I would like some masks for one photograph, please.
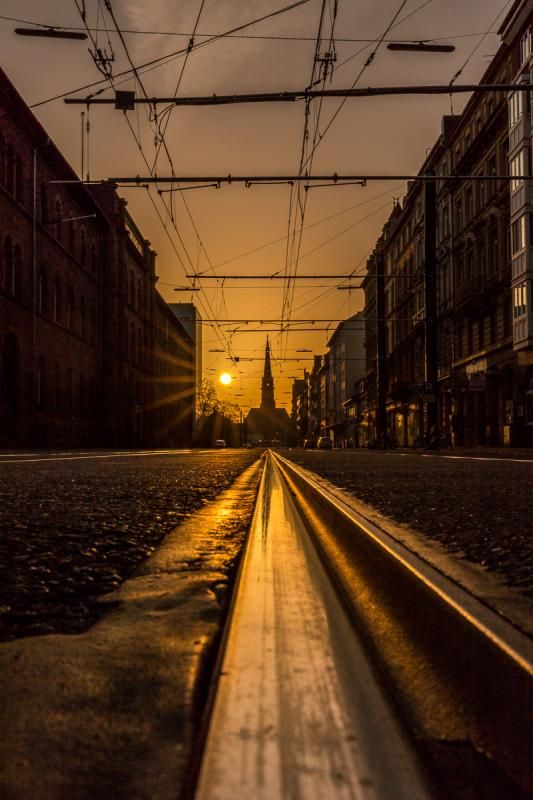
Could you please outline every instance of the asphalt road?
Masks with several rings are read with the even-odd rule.
[[[533,556],[532,521],[533,456],[530,452],[476,452],[472,454],[444,451],[438,455],[398,451],[358,450],[319,451],[294,449],[283,451],[283,455],[326,479],[394,520],[407,526],[440,543],[452,554],[483,566],[488,571],[494,573],[506,584],[533,598]]]
[[[96,598],[117,588],[157,547],[167,533],[194,511],[210,501],[231,484],[239,474],[261,454],[258,450],[229,450],[222,451],[179,451],[148,455],[128,453],[0,454],[0,641],[47,633],[82,633],[101,616],[103,607]]]

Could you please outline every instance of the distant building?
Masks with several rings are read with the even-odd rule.
[[[194,404],[196,408],[196,395],[201,391],[203,376],[203,340],[202,319],[198,310],[194,304],[190,303],[169,303],[169,307],[173,313],[185,330],[192,344],[194,353],[193,374],[193,384],[195,389]]]
[[[269,342],[267,337],[264,371],[262,382],[261,403],[259,408],[251,408],[246,419],[247,441],[253,444],[261,442],[268,444],[278,442],[284,445],[292,443],[294,436],[289,415],[285,409],[276,407],[274,392],[274,384],[271,367]]]
[[[347,445],[350,438],[347,433],[345,402],[353,393],[355,384],[365,373],[364,341],[365,337],[365,320],[363,312],[359,312],[339,324],[328,342],[329,352],[329,382],[328,413],[329,421],[325,428],[327,434],[332,436],[335,447],[343,447]]]

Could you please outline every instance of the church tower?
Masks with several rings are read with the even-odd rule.
[[[272,374],[270,358],[270,348],[268,336],[267,336],[264,371],[262,382],[261,402],[260,406],[261,410],[268,410],[276,408],[274,394],[274,384]]]

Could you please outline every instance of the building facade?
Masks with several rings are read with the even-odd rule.
[[[470,446],[533,445],[533,368],[531,298],[531,179],[531,125],[529,92],[485,91],[473,94],[461,115],[443,118],[441,135],[420,169],[420,175],[435,174],[434,195],[428,191],[428,181],[416,181],[409,185],[403,202],[395,206],[370,259],[364,284],[365,296],[367,372],[366,383],[368,420],[379,443],[406,446],[427,442],[431,433],[432,403],[436,409],[436,429],[441,443]],[[480,83],[484,84],[530,83],[531,77],[531,3],[515,2],[501,29],[502,43]]]
[[[156,355],[156,332],[159,328],[163,302],[156,290],[155,257],[112,185],[84,186],[4,74],[0,70],[0,446],[146,446],[164,439],[152,410],[156,399],[155,369],[161,357]],[[173,331],[164,345],[173,359],[179,340],[180,361],[195,359],[190,340],[180,323],[172,316]],[[166,394],[191,393],[190,368],[179,366],[165,390]],[[184,431],[192,427],[187,418]]]

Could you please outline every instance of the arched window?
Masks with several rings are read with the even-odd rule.
[[[61,318],[61,310],[62,312],[61,303],[62,299],[61,294],[61,283],[60,279],[57,275],[54,280],[54,286],[53,309],[53,318],[55,322],[60,322]]]
[[[86,305],[84,295],[80,299],[80,333],[82,338],[85,338],[86,334]]]
[[[54,364],[54,375],[52,387],[51,405],[52,409],[56,411],[61,408],[61,371],[59,363],[56,361]]]
[[[67,412],[72,413],[74,406],[74,370],[71,368],[67,368],[66,381],[65,401]]]
[[[5,140],[4,136],[0,132],[0,185],[4,186],[6,181],[6,151]]]
[[[87,257],[87,248],[86,233],[84,228],[82,226],[80,236],[80,260],[83,265],[86,265]]]
[[[15,160],[15,182],[14,193],[16,198],[19,203],[23,202],[24,185],[23,176],[23,171],[22,160],[19,154],[17,154]]]
[[[97,317],[96,308],[92,304],[90,314],[90,335],[89,337],[91,342],[97,341],[98,338],[97,333]]]
[[[74,326],[74,290],[72,286],[70,286],[67,291],[66,308],[66,324],[68,329],[72,330]]]
[[[37,309],[40,314],[45,315],[47,314],[48,306],[48,287],[47,280],[48,280],[46,267],[41,266],[38,276],[37,297]]]
[[[46,188],[44,183],[41,183],[40,192],[40,220],[43,225],[48,223],[48,197]]]
[[[8,333],[5,337],[2,350],[0,381],[1,400],[5,413],[8,418],[15,418],[19,415],[20,411],[21,369],[21,364],[20,347],[18,339],[13,333]]]
[[[42,410],[46,407],[46,363],[44,357],[40,356],[38,360],[36,376],[36,403],[38,408]]]
[[[60,198],[56,198],[54,210],[55,216],[54,215],[55,233],[56,238],[60,243],[62,240],[62,225],[63,211],[62,204]]]
[[[9,192],[14,195],[15,193],[15,154],[13,146],[10,143],[7,148],[6,178],[6,187]]]
[[[7,236],[4,241],[4,259],[3,282],[3,289],[9,293],[9,287],[12,280],[12,276],[14,269],[14,253],[13,242],[10,236]]]
[[[14,256],[12,277],[11,282],[8,288],[13,297],[20,298],[21,294],[22,268],[22,249],[20,244],[16,244],[14,250]]]
[[[75,253],[76,244],[75,227],[74,223],[71,219],[68,224],[69,251],[73,254]]]

